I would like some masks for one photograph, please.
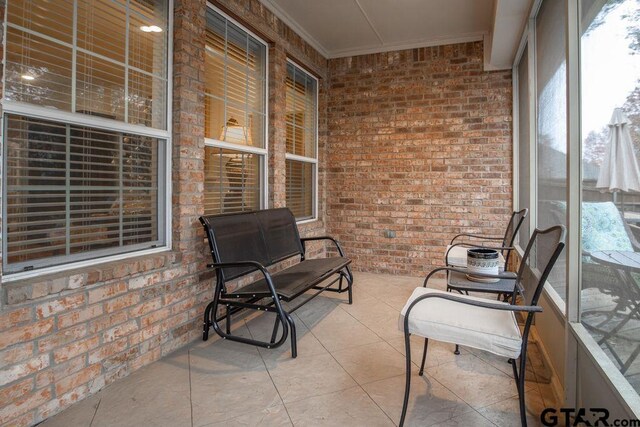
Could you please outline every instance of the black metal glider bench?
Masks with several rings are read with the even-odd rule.
[[[296,326],[290,314],[325,290],[342,293],[348,290],[348,300],[351,305],[353,277],[349,267],[351,260],[345,257],[342,249],[337,241],[330,236],[300,238],[294,216],[288,208],[199,217],[207,236],[213,260],[207,267],[216,269],[216,286],[213,301],[207,305],[204,314],[203,340],[207,341],[210,325],[222,338],[268,348],[276,348],[283,344],[290,331],[292,357],[297,357]],[[244,308],[277,313],[270,341],[260,341],[231,334],[231,316]],[[305,242],[314,240],[329,240],[334,243],[340,256],[315,259],[306,259],[305,254]],[[227,282],[259,271],[263,278],[234,290],[227,289]],[[266,269],[277,263],[300,255],[300,262],[290,267],[272,274]],[[317,290],[286,312],[280,301],[291,302],[311,289]],[[226,330],[222,331],[219,322],[226,317]],[[281,323],[283,331],[280,338],[276,340]],[[219,314],[219,307],[225,307],[226,314]],[[337,287],[329,288],[337,283]]]

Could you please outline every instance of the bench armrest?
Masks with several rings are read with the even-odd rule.
[[[330,236],[319,236],[315,237],[311,237],[301,238],[302,245],[306,253],[305,242],[308,241],[329,240],[331,240],[335,245],[341,257],[345,256],[340,244],[339,243],[336,239]]]
[[[504,237],[496,236],[490,236],[475,234],[466,233],[462,233],[453,237],[450,243],[452,246],[454,243],[454,241],[460,237],[467,237],[480,240],[497,240],[501,241],[505,238]]]
[[[260,262],[254,261],[246,260],[248,261],[242,261],[222,263],[213,263],[207,264],[207,268],[214,268],[217,270],[224,268],[240,267],[247,266],[253,266],[262,273],[264,277],[268,287],[272,295],[276,305],[279,309],[279,299],[274,285],[270,274],[267,270]]]

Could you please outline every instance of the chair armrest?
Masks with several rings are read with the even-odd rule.
[[[305,249],[305,254],[306,252],[305,242],[310,241],[328,240],[332,241],[335,245],[341,257],[345,256],[340,244],[339,243],[336,239],[330,236],[318,236],[314,237],[310,237],[302,238],[300,239],[303,245],[303,249]]]
[[[460,237],[467,237],[475,239],[484,240],[499,240],[501,241],[505,238],[501,236],[490,236],[475,234],[466,233],[462,233],[453,237],[453,238],[450,243],[451,244],[453,245],[455,240],[459,238]]]
[[[468,269],[464,268],[446,267],[441,267],[433,270],[428,274],[423,283],[423,287],[427,287],[428,282],[432,276],[441,271],[453,272],[457,272],[463,274],[467,274],[469,273]],[[518,278],[517,274],[513,272],[504,272],[497,274],[475,273],[474,271],[473,275],[484,278],[491,278],[511,280],[517,280]]]

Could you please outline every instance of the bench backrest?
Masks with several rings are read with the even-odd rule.
[[[266,267],[293,256],[303,255],[303,249],[294,216],[288,208],[280,208],[257,211],[199,217],[205,229],[214,262],[225,263],[243,261],[256,261]],[[256,270],[252,267],[223,268],[221,280],[226,281],[231,280]]]

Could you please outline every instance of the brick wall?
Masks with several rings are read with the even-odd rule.
[[[202,312],[212,296],[212,277],[204,268],[208,258],[202,228],[196,219],[203,213],[204,139],[204,110],[203,105],[205,0],[174,0],[174,43],[172,173],[173,189],[172,210],[173,250],[157,254],[29,279],[1,283],[0,292],[0,425],[29,425],[39,422],[116,380],[201,337]],[[321,77],[320,97],[321,113],[319,126],[320,192],[324,193],[326,146],[326,60],[255,0],[221,0],[218,4],[270,42],[270,122],[281,123],[284,113],[284,80],[286,76],[286,59],[289,55]],[[283,124],[269,128],[270,206],[285,206]],[[300,226],[301,235],[324,234],[324,204],[320,203],[320,220]],[[309,249],[316,254],[324,249],[320,244]]]
[[[329,61],[330,84],[327,116],[329,137],[327,219],[330,233],[341,241],[346,251],[354,260],[354,269],[374,272],[420,276],[442,262],[445,245],[457,232],[475,232],[502,234],[512,207],[512,158],[511,135],[512,101],[510,71],[483,72],[482,43],[476,42],[334,59]]]

